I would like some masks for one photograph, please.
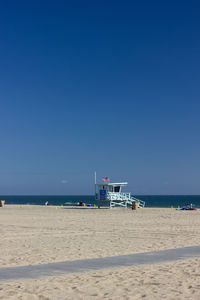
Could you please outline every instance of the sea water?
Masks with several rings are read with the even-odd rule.
[[[20,204],[27,205],[25,204],[36,205],[44,205],[47,200],[49,204],[59,206],[61,205],[66,206],[72,206],[77,205],[81,201],[86,204],[91,204],[91,206],[98,205],[97,201],[95,201],[94,196],[90,195],[86,196],[87,195],[67,196],[51,196],[53,195],[47,196],[41,195],[35,196],[18,196],[20,195],[14,196],[0,196],[0,200],[5,200],[5,204]],[[191,203],[200,208],[200,195],[138,195],[134,197],[145,201],[145,207],[169,207],[173,206],[174,207],[183,206]],[[108,203],[105,203],[105,206],[108,206]]]

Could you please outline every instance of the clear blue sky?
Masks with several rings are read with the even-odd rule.
[[[130,192],[137,194],[200,194],[200,8],[200,1],[60,1],[22,1],[1,1],[0,6],[0,167],[0,195],[23,194],[93,194],[93,174],[96,169],[99,180],[105,175],[114,181],[128,180]]]

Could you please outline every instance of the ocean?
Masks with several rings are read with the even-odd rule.
[[[50,205],[60,206],[61,205],[66,206],[70,206],[77,205],[81,201],[86,204],[93,206],[99,204],[95,200],[93,195],[89,196],[82,195],[78,196],[49,196],[40,195],[36,196],[22,196],[16,195],[18,196],[0,196],[0,200],[5,200],[5,204],[11,204],[24,205],[28,204],[35,205],[44,205],[47,200]],[[169,207],[173,206],[174,207],[182,206],[193,203],[197,208],[200,208],[200,195],[138,195],[134,195],[135,197],[145,201],[146,207]],[[105,203],[105,206],[108,206],[108,203]]]

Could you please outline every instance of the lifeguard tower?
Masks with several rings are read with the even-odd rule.
[[[96,184],[96,179],[95,182],[95,198],[98,202],[98,207],[100,208],[101,206],[106,204],[106,202],[109,203],[110,208],[117,206],[126,207],[127,209],[128,205],[132,206],[133,202],[137,202],[138,207],[142,208],[145,206],[145,202],[136,198],[132,196],[131,197],[131,193],[124,193],[121,191],[123,186],[127,186],[128,182],[115,183],[105,182],[98,184]]]

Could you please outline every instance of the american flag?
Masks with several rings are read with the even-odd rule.
[[[104,182],[108,182],[109,180],[109,178],[107,177],[103,177],[102,180]]]

